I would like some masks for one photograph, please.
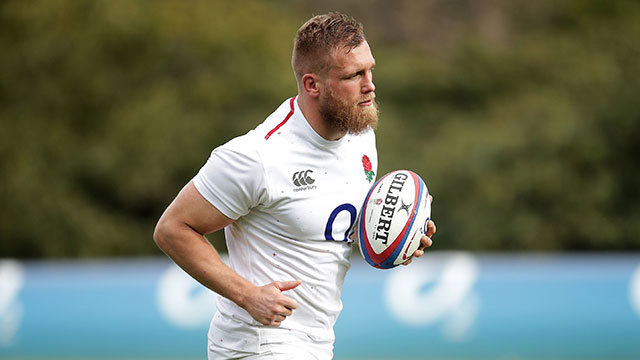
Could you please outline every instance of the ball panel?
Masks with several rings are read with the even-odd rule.
[[[409,259],[418,248],[420,245],[420,241],[423,234],[426,233],[427,222],[430,218],[430,205],[428,197],[428,190],[420,177],[414,174],[414,178],[416,181],[416,186],[419,186],[420,191],[419,198],[419,203],[415,208],[411,228],[408,235],[412,237],[403,245],[402,256],[395,257],[394,266],[400,265]]]
[[[398,251],[394,251],[391,257],[386,262],[393,259],[392,266],[396,266],[401,264],[408,260],[413,254],[420,244],[420,239],[422,234],[418,234],[420,225],[416,220],[418,217],[418,212],[424,204],[423,193],[426,188],[421,178],[414,173],[410,171],[415,188],[414,206],[411,213],[411,221],[405,228],[402,234],[403,238],[402,242],[397,247]],[[402,256],[400,256],[400,251],[402,251]],[[408,242],[406,240],[411,237]]]
[[[360,212],[358,223],[358,236],[360,248],[361,253],[367,262],[372,266],[376,267],[377,265],[375,261],[370,257],[370,254],[375,254],[370,244],[366,224],[370,214],[368,210],[369,209],[368,205],[374,190],[378,189],[380,183],[393,173],[388,173],[376,181],[369,191],[366,197]]]

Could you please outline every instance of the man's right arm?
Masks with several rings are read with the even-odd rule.
[[[204,286],[231,300],[248,311],[253,318],[264,325],[279,325],[297,306],[297,302],[281,293],[299,285],[300,281],[275,282],[259,287],[253,284],[235,272],[224,263],[217,252],[204,235],[217,231],[232,223],[233,220],[223,214],[202,196],[191,181],[183,188],[158,221],[154,233],[155,242],[176,264]]]

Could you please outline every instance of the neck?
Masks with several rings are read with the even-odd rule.
[[[302,112],[305,118],[314,131],[326,140],[333,141],[338,140],[344,136],[346,132],[332,129],[324,120],[319,111],[319,102],[317,98],[311,98],[303,93],[298,95],[297,101]]]

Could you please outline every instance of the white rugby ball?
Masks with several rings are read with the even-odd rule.
[[[369,264],[377,268],[387,269],[392,268],[407,261],[419,246],[422,235],[426,233],[428,220],[431,214],[431,204],[427,187],[422,179],[414,172],[407,170],[397,170],[386,174],[377,181],[371,188],[366,197],[359,215],[357,226],[357,238],[362,255]]]

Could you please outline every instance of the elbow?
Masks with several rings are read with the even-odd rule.
[[[153,234],[153,239],[155,243],[160,249],[164,251],[167,246],[169,237],[168,233],[169,233],[167,222],[165,218],[161,218],[156,225]]]
[[[166,254],[170,256],[183,246],[184,243],[189,234],[184,231],[188,227],[177,219],[172,217],[163,215],[159,220],[154,229],[153,235],[153,239],[156,245]]]

